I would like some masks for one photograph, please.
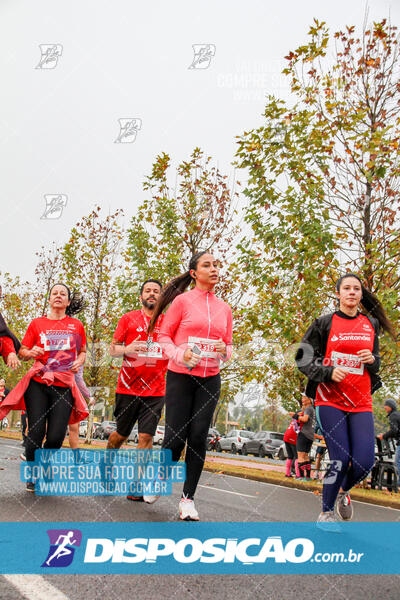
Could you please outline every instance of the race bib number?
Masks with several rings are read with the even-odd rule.
[[[189,336],[188,340],[188,344],[189,348],[193,348],[196,344],[201,351],[201,357],[208,358],[214,358],[218,357],[218,353],[215,349],[215,345],[218,340],[213,340],[205,338],[200,338],[192,336]]]
[[[43,345],[45,351],[56,351],[69,350],[71,349],[70,336],[69,332],[64,332],[50,331],[52,332],[41,333],[40,336],[41,342]]]
[[[139,352],[137,356],[141,357],[158,359],[162,359],[162,350],[160,344],[148,340],[147,343],[147,351],[145,352]]]
[[[360,357],[356,355],[347,354],[335,351],[332,351],[331,357],[332,363],[334,367],[339,367],[347,370],[349,373],[361,375],[364,373],[364,365],[361,361]]]

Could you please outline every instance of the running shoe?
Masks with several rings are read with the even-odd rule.
[[[35,484],[32,482],[27,482],[26,485],[26,491],[33,493],[35,492]]]
[[[26,461],[26,456],[25,452],[22,452],[20,455],[20,459],[24,461]]]
[[[320,529],[327,532],[336,533],[341,533],[342,529],[335,516],[334,511],[330,511],[328,512],[321,512],[317,520],[316,526]]]
[[[349,494],[345,492],[342,492],[338,494],[335,507],[336,508],[336,512],[341,519],[346,521],[352,519],[353,515],[353,509],[351,499]]]
[[[144,502],[144,497],[142,496],[127,495],[127,500],[139,502]]]
[[[159,495],[143,495],[143,500],[145,503],[152,504],[156,502],[160,497]]]
[[[179,519],[187,521],[199,521],[199,516],[197,510],[195,509],[194,500],[190,499],[185,496],[183,496],[180,501],[179,506]]]

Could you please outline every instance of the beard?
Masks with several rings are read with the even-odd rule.
[[[142,305],[149,310],[153,310],[154,309],[157,302],[156,299],[153,299],[152,298],[145,300],[146,299],[142,299]]]

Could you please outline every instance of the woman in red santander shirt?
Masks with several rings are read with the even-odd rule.
[[[378,373],[380,365],[379,344],[379,334],[382,329],[394,337],[394,330],[380,302],[362,283],[361,279],[353,273],[347,273],[338,280],[335,288],[340,310],[318,318],[310,327],[304,336],[296,357],[297,366],[309,379],[306,391],[307,396],[315,398],[316,416],[326,442],[330,458],[330,467],[324,479],[322,510],[317,523],[334,525],[336,519],[335,512],[343,520],[350,520],[354,514],[349,492],[352,487],[367,476],[374,463],[374,426],[372,410],[372,393],[382,385]],[[369,315],[359,311],[360,304]]]
[[[26,409],[28,418],[28,430],[25,451],[27,461],[34,461],[34,451],[41,448],[46,435],[45,449],[59,449],[63,442],[68,423],[75,423],[85,418],[88,414],[87,406],[76,384],[75,375],[84,363],[86,356],[86,337],[82,322],[71,316],[83,310],[83,301],[72,294],[65,284],[56,284],[51,288],[49,299],[50,310],[48,316],[34,319],[30,324],[22,341],[19,356],[24,360],[35,360],[34,365],[6,398],[2,406],[2,411],[6,403],[8,409]],[[27,482],[27,490],[34,492],[34,482]]]
[[[170,304],[160,328],[159,340],[163,350],[169,358],[167,374],[165,403],[166,409],[166,424],[163,448],[172,450],[172,461],[178,461],[186,442],[186,478],[179,507],[179,515],[181,520],[200,520],[193,499],[203,467],[206,453],[206,439],[214,411],[220,395],[220,361],[230,359],[232,348],[232,313],[229,306],[215,295],[214,289],[219,280],[219,269],[217,260],[209,251],[198,252],[191,258],[187,272],[171,281],[163,290],[150,323],[149,332],[153,329],[158,317],[166,306]],[[143,497],[149,503],[156,501],[157,496]],[[190,291],[183,293],[190,284],[195,284]]]

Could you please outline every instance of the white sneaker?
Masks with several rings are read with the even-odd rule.
[[[26,461],[26,457],[25,452],[22,452],[20,455],[20,459],[24,461]]]
[[[152,504],[156,502],[160,497],[160,495],[143,495],[143,500],[145,503]]]
[[[316,526],[320,529],[327,532],[336,533],[341,533],[342,529],[335,516],[335,514],[332,510],[328,512],[321,512],[317,520]]]
[[[183,496],[179,504],[179,519],[187,521],[199,521],[199,516],[197,510],[195,509],[194,500],[190,499],[185,496]]]

